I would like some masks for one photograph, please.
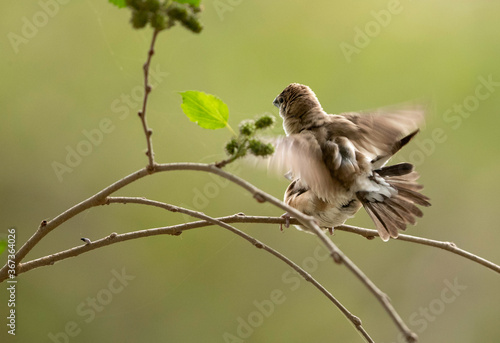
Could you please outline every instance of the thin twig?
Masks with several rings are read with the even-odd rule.
[[[431,239],[413,236],[405,234],[400,234],[396,240],[405,241],[434,247],[442,249],[466,258],[470,260],[486,267],[500,274],[500,266],[486,259],[471,253],[458,247],[455,243],[451,242],[433,240]],[[367,229],[349,225],[343,225],[334,229],[358,234],[366,238],[370,239],[378,236],[377,230]]]
[[[158,235],[180,235],[182,232],[212,225],[211,223],[204,221],[197,221],[188,223],[131,232],[118,235],[113,235],[112,239],[103,239],[94,241],[91,249],[86,250],[81,248],[86,246],[81,246],[67,250],[23,263],[21,262],[19,274],[36,268],[53,264],[54,262],[77,256],[85,252],[123,241]],[[434,240],[404,234],[400,234],[398,238],[393,240],[400,240],[442,249],[463,257],[480,264],[496,272],[500,273],[500,266],[457,247],[452,248],[453,243]],[[248,216],[242,213],[217,218],[214,218],[225,223],[274,224],[279,225],[286,224],[286,220],[281,217],[255,216]],[[366,238],[370,239],[378,237],[377,231],[349,225],[342,225],[335,228],[336,231],[343,231],[357,234]],[[288,223],[294,225],[302,224],[295,218],[289,218]]]
[[[143,66],[144,78],[144,96],[142,109],[138,114],[141,120],[147,141],[147,154],[149,162],[147,167],[136,172],[122,179],[107,187],[93,196],[67,210],[52,220],[48,221],[42,221],[35,233],[23,245],[17,252],[15,258],[16,264],[19,264],[34,246],[47,234],[67,220],[87,209],[94,206],[100,205],[105,198],[110,194],[114,192],[118,189],[136,180],[154,172],[155,163],[154,162],[154,155],[151,136],[153,131],[148,127],[146,119],[146,112],[148,96],[151,91],[151,87],[149,84],[149,70],[152,57],[154,53],[154,46],[160,30],[154,30],[146,62]],[[0,281],[5,279],[7,271],[7,265],[4,265],[0,271]]]
[[[229,164],[233,162],[241,156],[232,156],[232,157],[220,161],[215,163],[214,166],[216,166],[218,168],[222,168]]]
[[[154,46],[158,35],[161,30],[154,30],[146,62],[143,66],[144,78],[144,96],[143,101],[142,110],[138,112],[146,138],[147,142],[147,150],[146,154],[148,157],[149,162],[148,167],[148,171],[153,172],[155,164],[154,159],[154,155],[152,141],[151,137],[153,132],[147,125],[146,115],[147,103],[149,95],[152,89],[149,83],[149,72],[151,60],[154,53]]]

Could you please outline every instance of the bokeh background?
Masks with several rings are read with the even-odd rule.
[[[500,3],[492,1],[267,1],[205,0],[202,18],[206,29],[198,36],[178,27],[160,34],[152,66],[157,72],[148,112],[157,162],[210,162],[224,158],[223,145],[230,137],[229,130],[205,131],[188,120],[181,111],[179,91],[194,89],[217,95],[229,105],[231,125],[266,112],[278,115],[271,102],[288,83],[299,82],[311,86],[329,113],[374,108],[419,98],[431,104],[423,132],[397,158],[415,163],[433,204],[409,234],[455,243],[496,263],[500,263],[498,205],[500,162],[499,116],[500,100]],[[187,232],[178,237],[160,236],[117,244],[20,275],[17,288],[17,336],[7,336],[6,319],[2,319],[1,340],[23,342],[362,342],[361,337],[341,313],[312,286],[294,277],[287,265],[220,228],[210,227]],[[129,24],[130,10],[120,10],[103,0],[41,2],[1,2],[1,100],[2,104],[0,190],[1,234],[15,226],[19,247],[36,229],[41,220],[51,218],[146,164],[144,136],[137,115],[142,87],[142,67],[150,41],[151,29],[133,30]],[[332,239],[391,299],[395,307],[423,342],[493,342],[499,340],[500,275],[446,251],[399,241],[368,240],[339,231]],[[273,247],[305,267],[361,320],[377,342],[400,342],[397,329],[376,300],[347,269],[321,257],[325,252],[316,238],[291,228],[281,233],[276,225],[237,225],[241,229]],[[249,194],[212,176],[194,172],[169,172],[145,178],[120,191],[120,195],[143,196],[220,216],[238,213],[281,216],[282,212],[266,204],[258,204]],[[186,217],[136,205],[113,205],[90,210],[61,225],[27,256],[32,259],[82,244],[80,237],[98,239],[107,235],[186,222]],[[280,199],[288,181],[237,162],[228,169]],[[103,119],[112,127],[70,171],[56,176],[54,162],[64,164],[69,151],[88,139],[84,134],[98,129]],[[115,286],[113,270],[134,277],[116,294],[110,293],[110,284]],[[8,316],[6,284],[0,287],[0,317]],[[361,211],[349,224],[374,228],[367,215]],[[13,44],[11,38],[24,33],[26,40]],[[271,134],[283,134],[280,119]],[[67,327],[76,337],[63,337]],[[89,303],[97,296],[96,311]],[[489,89],[481,86],[489,78]],[[28,22],[39,24],[30,30]]]

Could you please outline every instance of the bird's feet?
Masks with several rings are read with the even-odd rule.
[[[329,229],[328,227],[328,230],[331,236],[332,235],[334,234],[334,227],[330,227]]]
[[[290,221],[291,217],[289,213],[287,213],[289,212],[285,213],[280,217],[285,219],[285,224],[284,224],[286,228],[289,228],[290,224]],[[283,224],[280,224],[280,231],[283,231]]]

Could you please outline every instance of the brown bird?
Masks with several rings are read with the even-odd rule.
[[[293,180],[286,190],[284,200],[289,205],[308,215],[315,217],[320,226],[331,230],[353,216],[363,206],[374,223],[382,240],[387,241],[390,237],[398,238],[398,230],[405,230],[408,223],[416,224],[416,217],[422,217],[423,213],[416,205],[430,206],[429,199],[419,192],[423,187],[416,182],[419,176],[413,169],[413,165],[407,163],[385,166],[389,159],[417,134],[419,124],[423,121],[424,113],[421,107],[387,109],[363,113],[348,112],[337,115],[327,114],[322,108],[314,92],[307,86],[294,83],[284,89],[275,99],[273,104],[278,107],[287,137],[280,139],[276,145],[276,151],[271,160],[272,164],[290,171]]]

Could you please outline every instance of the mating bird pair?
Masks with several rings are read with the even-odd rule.
[[[416,135],[424,116],[423,109],[418,107],[361,113],[350,112],[337,115],[327,114],[322,108],[314,92],[307,86],[294,83],[285,88],[275,99],[273,104],[279,108],[280,115],[283,119],[283,126],[287,136],[279,140],[276,145],[276,151],[271,159],[271,163],[290,171],[292,181],[285,192],[284,201],[292,207],[315,218],[321,227],[331,229],[340,225],[350,218],[363,206],[375,224],[379,235],[383,241],[398,237],[398,230],[405,230],[407,224],[415,224],[417,217],[422,217],[422,211],[415,205],[430,206],[429,199],[419,192],[423,187],[416,182],[419,176],[413,169],[413,165],[407,163],[385,166],[389,159]]]

